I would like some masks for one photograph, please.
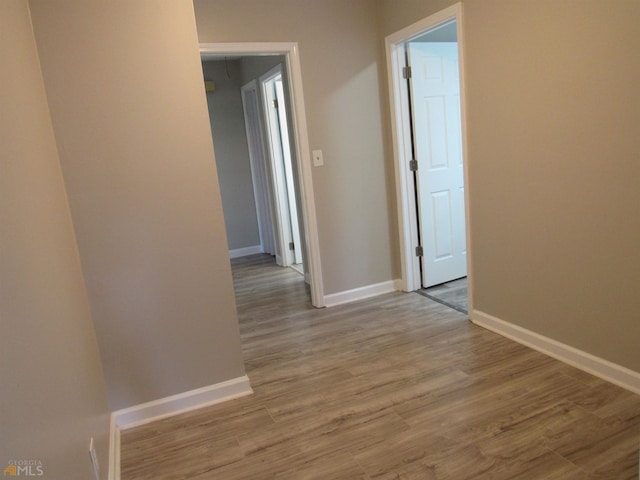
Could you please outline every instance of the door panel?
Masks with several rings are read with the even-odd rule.
[[[448,168],[447,159],[448,161],[447,143],[441,140],[446,139],[446,99],[442,96],[429,97],[424,99],[424,115],[425,125],[417,125],[421,127],[419,131],[423,136],[424,134],[426,163],[431,172]]]
[[[294,246],[292,264],[302,264],[302,245],[300,233],[296,200],[291,153],[289,147],[290,143],[289,138],[285,99],[284,94],[283,83],[280,79],[275,82],[277,105],[277,111],[279,122],[283,156],[283,162],[289,212],[289,218],[292,242]]]
[[[422,258],[422,286],[427,287],[466,276],[466,252],[463,161],[461,139],[460,94],[458,68],[457,43],[416,43],[409,43],[407,51],[412,71],[410,82],[416,158],[418,162],[417,181],[418,210],[421,239],[424,254]]]
[[[431,193],[431,202],[434,227],[433,237],[434,243],[434,249],[433,256],[435,261],[441,261],[450,258],[454,254],[451,215],[452,208],[450,194],[448,190],[443,191]]]
[[[277,237],[276,248],[276,261],[278,265],[287,266],[293,264],[293,256],[288,245],[293,241],[291,232],[289,207],[284,167],[284,156],[282,139],[277,108],[277,96],[275,84],[280,75],[262,81],[264,97],[264,105],[266,120],[266,126],[269,149],[275,201],[275,212]]]

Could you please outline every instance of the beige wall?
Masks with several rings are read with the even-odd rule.
[[[225,231],[204,92],[192,4],[187,0],[164,2],[149,0],[100,2],[31,0],[32,16],[57,141],[94,321],[102,357],[111,409],[119,409],[244,375]]]
[[[241,66],[241,74],[242,78],[241,83],[245,85],[254,79],[259,84],[259,78],[275,67],[281,64],[283,71],[283,81],[287,85],[286,90],[288,90],[288,83],[286,65],[286,57],[283,55],[267,55],[263,56],[251,56],[240,58]]]
[[[323,149],[325,167],[313,168],[313,175],[325,293],[333,293],[393,279],[398,272],[394,270],[395,232],[389,213],[395,208],[387,187],[393,172],[385,161],[381,115],[380,59],[375,3],[367,0],[266,0],[195,0],[195,9],[199,40],[204,43],[229,42],[299,42],[307,121],[311,149]]]
[[[26,0],[3,0],[0,4],[0,59],[2,66],[0,73],[0,241],[0,320],[2,331],[2,345],[0,352],[0,469],[4,469],[11,460],[40,460],[45,478],[92,479],[88,453],[90,436],[97,441],[102,478],[106,480],[109,418],[105,385],[62,177]]]
[[[454,0],[376,0],[377,4],[380,31],[383,37],[400,30],[428,16],[452,5],[458,2]]]
[[[215,92],[206,93],[215,151],[216,162],[223,205],[228,244],[230,250],[260,245],[260,240],[248,147],[244,119],[244,114],[240,89],[242,85],[240,65],[240,60],[227,61],[221,60],[202,62],[205,79],[215,81]]]
[[[464,0],[468,117],[472,252],[475,290],[474,308],[640,372],[640,294],[640,260],[637,247],[640,243],[640,88],[640,57],[635,53],[640,42],[640,2],[633,0],[534,1]],[[383,1],[379,2],[381,34],[388,35],[454,2]]]

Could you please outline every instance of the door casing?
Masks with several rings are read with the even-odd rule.
[[[391,116],[391,123],[398,216],[399,238],[402,274],[401,283],[402,289],[407,292],[419,289],[421,285],[419,258],[414,255],[418,237],[417,217],[413,176],[409,166],[412,154],[412,136],[408,86],[402,72],[405,65],[405,45],[408,41],[454,20],[456,21],[460,80],[460,96],[462,143],[462,149],[464,157],[465,213],[467,253],[468,311],[472,313],[473,284],[471,230],[469,196],[469,158],[467,146],[466,107],[466,96],[464,62],[463,8],[461,3],[457,3],[386,37],[385,41]]]
[[[287,117],[286,113],[288,106],[282,88],[278,89],[276,79],[282,80],[282,65],[277,65],[260,77],[259,82],[261,87],[265,128],[272,176],[272,188],[274,201],[277,235],[276,264],[283,266],[288,266],[302,262],[300,249],[302,245],[298,228],[298,216],[295,189],[295,180],[292,170]],[[289,248],[290,242],[294,244],[294,251]],[[274,107],[273,102],[277,102],[278,106]],[[300,257],[298,262],[296,257]]]

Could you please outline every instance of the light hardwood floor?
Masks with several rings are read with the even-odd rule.
[[[309,304],[307,288],[298,273],[275,266],[269,256],[253,256],[233,261],[244,356],[254,394],[122,432],[122,479],[150,479],[350,479],[543,479],[547,480],[638,479],[638,451],[640,439],[640,397],[471,324],[464,315],[417,294],[395,293],[329,309],[313,309]]]

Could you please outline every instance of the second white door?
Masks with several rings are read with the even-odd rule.
[[[424,288],[466,276],[466,250],[463,159],[461,136],[460,95],[457,43],[432,43],[410,42],[407,49],[411,71],[411,92],[415,153],[418,164],[417,177],[417,190],[421,243],[423,251],[422,262],[422,284]]]

